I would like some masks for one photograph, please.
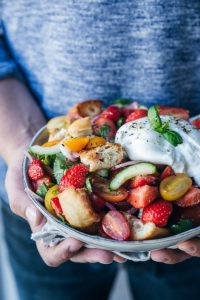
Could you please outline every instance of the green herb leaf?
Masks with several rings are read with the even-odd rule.
[[[65,223],[65,219],[61,214],[57,214],[58,218],[63,222]]]
[[[42,183],[36,191],[36,194],[43,198],[44,198],[48,190],[48,188],[46,184],[44,183]]]
[[[172,233],[177,234],[188,230],[192,228],[193,225],[192,220],[188,219],[180,219],[178,223],[179,224],[174,224],[170,226],[170,229]]]
[[[89,177],[87,177],[86,180],[86,187],[88,191],[92,193],[93,191],[91,182],[91,178]]]
[[[97,133],[98,135],[106,139],[109,133],[110,133],[111,127],[107,124],[105,124],[101,127],[100,127],[99,131]]]
[[[121,106],[128,105],[132,103],[132,100],[123,98],[120,98],[116,100],[115,99],[114,104],[121,105]]]
[[[60,154],[56,154],[56,158],[54,162],[53,169],[54,175],[56,179],[56,182],[59,183],[66,170],[70,168],[72,166],[78,163],[79,162],[71,162],[67,161],[65,156],[63,154],[59,153]]]
[[[170,130],[166,130],[166,131],[162,133],[163,137],[171,144],[176,147],[177,145],[182,143],[183,141],[181,136],[177,132]]]
[[[125,118],[124,117],[120,117],[122,118],[118,119],[117,123],[116,121],[117,127],[118,128],[120,128],[123,124],[125,120]]]
[[[158,112],[158,109],[156,105],[155,105],[151,107],[150,107],[148,111],[148,118],[151,125],[153,129],[157,129],[162,127],[162,122]]]

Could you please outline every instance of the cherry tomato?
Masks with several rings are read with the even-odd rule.
[[[200,129],[200,118],[196,119],[191,122],[193,126],[194,126],[198,129]]]
[[[112,120],[112,121],[116,121],[120,118],[121,114],[121,110],[120,107],[116,106],[112,105],[114,106],[110,106],[104,110],[101,114],[101,117]]]
[[[109,139],[114,138],[116,133],[116,127],[113,121],[112,120],[101,117],[99,117],[99,118],[95,120],[93,126],[93,130],[96,135],[101,136],[104,138]]]
[[[185,109],[181,108],[167,106],[161,105],[158,106],[158,111],[160,115],[171,115],[175,117],[178,117],[183,119],[188,120],[189,116],[189,111]]]
[[[127,117],[125,123],[137,120],[138,119],[142,118],[147,116],[147,110],[145,109],[137,109]]]
[[[98,179],[93,181],[93,189],[94,193],[103,199],[109,202],[119,202],[125,200],[128,196],[128,191],[124,188],[122,187],[117,190],[113,191],[110,190],[109,185],[109,181],[108,181],[103,178],[98,178]]]
[[[189,190],[192,185],[192,180],[186,174],[180,173],[178,174],[166,177],[165,179],[161,181],[160,186],[160,193],[163,199],[167,200],[172,201],[176,200],[180,198]]]
[[[103,217],[102,222],[102,226],[103,230],[107,235],[113,239],[118,240],[128,240],[130,236],[130,228],[128,222],[122,213],[121,213],[117,211],[110,211]]]
[[[175,174],[172,168],[170,167],[172,166],[167,166],[162,173],[160,177],[160,181],[161,181],[167,177],[170,176],[175,175]]]

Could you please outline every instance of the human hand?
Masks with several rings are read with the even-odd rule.
[[[177,244],[177,250],[167,249],[160,250],[156,250],[151,252],[151,259],[157,262],[161,262],[167,264],[175,264],[186,260],[191,258],[192,257],[200,257],[200,239],[196,238]]]
[[[124,262],[125,260],[119,257],[108,251],[97,249],[89,249],[85,248],[83,243],[73,238],[68,238],[57,245],[52,247],[47,247],[41,242],[37,242],[37,248],[41,256],[45,263],[49,266],[56,267],[65,262],[69,260],[74,262],[85,263],[87,262],[92,263],[98,262],[104,264],[110,264],[114,260],[118,262]],[[8,193],[11,210],[16,214],[27,220],[31,228],[32,232],[37,232],[43,227],[46,222],[46,220],[40,212],[34,205],[24,192],[22,177],[22,167],[23,151],[18,151],[15,155],[9,164],[6,179],[6,188]]]

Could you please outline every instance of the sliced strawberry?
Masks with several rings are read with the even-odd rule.
[[[100,212],[104,209],[105,205],[105,201],[101,198],[98,196],[94,194],[91,195],[91,199],[92,205],[93,207],[96,212]]]
[[[143,208],[147,206],[155,200],[158,196],[158,187],[151,186],[147,185],[143,185],[145,186],[138,187],[130,191],[130,194],[128,198],[129,203],[136,208]]]
[[[110,106],[103,111],[100,116],[101,117],[108,119],[109,119],[115,122],[116,121],[121,117],[121,111],[120,107],[112,105],[113,106]]]
[[[40,179],[45,175],[44,172],[42,162],[38,159],[33,159],[33,160],[30,165],[28,169],[28,174],[31,180],[34,181]]]
[[[126,118],[125,123],[137,120],[138,119],[142,118],[147,116],[147,110],[145,109],[137,109],[133,112]]]
[[[85,184],[86,177],[88,173],[89,170],[87,166],[83,164],[76,164],[67,170],[66,174],[61,178],[59,185],[59,191],[60,193],[70,186],[74,186],[76,188],[82,188]]]
[[[176,201],[176,204],[181,207],[185,207],[194,206],[200,203],[200,189],[195,187],[191,187],[190,189],[183,197]]]
[[[189,116],[189,111],[185,109],[181,108],[167,106],[161,105],[158,106],[158,111],[160,115],[170,115],[176,117],[182,118],[183,119],[188,120]]]
[[[94,134],[101,136],[109,140],[110,139],[115,137],[116,131],[116,127],[113,121],[109,119],[107,119],[103,117],[100,117],[94,121],[93,128]]]
[[[122,213],[112,210],[114,211],[110,211],[103,217],[102,222],[102,226],[103,230],[107,235],[113,239],[118,240],[128,240],[130,236],[130,229],[128,221],[126,219]]]
[[[144,209],[142,213],[142,221],[145,222],[152,222],[156,225],[161,227],[166,226],[169,218],[172,212],[173,206],[171,203],[171,202],[160,199],[159,199],[145,208]]]
[[[167,166],[162,173],[160,177],[160,181],[161,181],[167,177],[170,176],[175,175],[175,173],[171,167],[172,166]]]
[[[200,129],[200,118],[196,119],[191,122],[193,126],[194,126],[198,129]]]
[[[125,107],[122,108],[122,113],[123,117],[128,118],[128,116],[132,114],[136,109],[132,108],[129,108],[125,106]]]
[[[56,213],[57,214],[61,214],[62,216],[63,212],[63,211],[59,201],[59,198],[57,197],[55,197],[51,199],[51,203],[52,207]]]
[[[156,183],[158,179],[158,175],[157,174],[154,174],[150,175],[139,175],[132,179],[130,184],[130,188],[135,188]]]

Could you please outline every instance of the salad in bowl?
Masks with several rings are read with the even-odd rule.
[[[69,110],[66,115],[52,118],[40,132],[31,144],[26,155],[26,164],[23,170],[24,174],[26,191],[31,198],[38,202],[40,209],[53,220],[57,219],[57,223],[68,229],[67,232],[73,236],[90,243],[96,239],[95,245],[109,245],[116,242],[128,244],[161,241],[167,241],[171,238],[171,243],[163,243],[159,248],[175,244],[174,236],[187,232],[191,232],[200,225],[200,175],[199,171],[200,147],[200,122],[196,119],[189,121],[189,111],[181,108],[175,108],[164,106],[154,106],[147,108],[129,100],[119,99],[112,105],[104,109],[103,102],[96,100],[90,100],[79,103]],[[200,233],[200,229],[197,234],[192,232],[191,237]],[[125,246],[122,250],[127,250],[129,246]]]

